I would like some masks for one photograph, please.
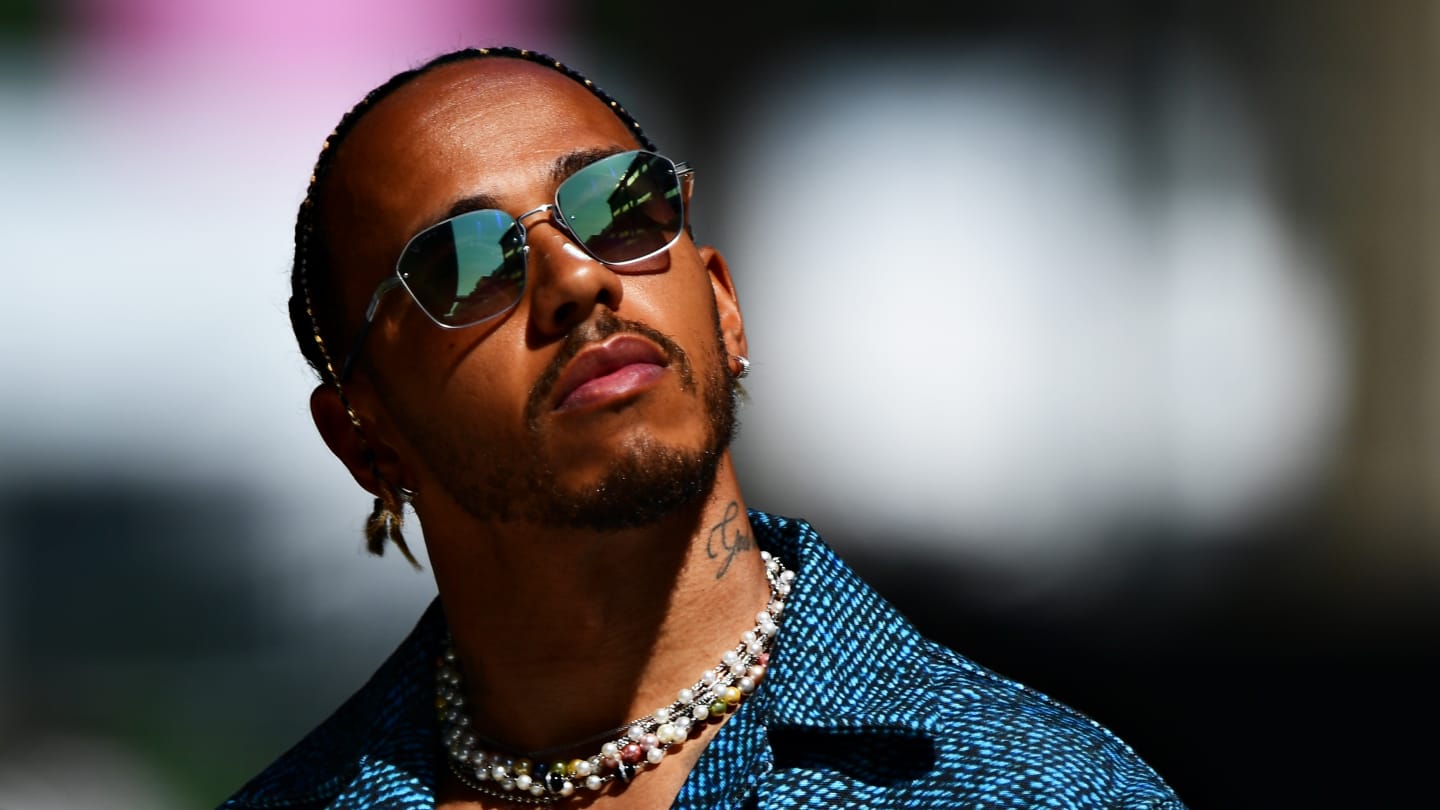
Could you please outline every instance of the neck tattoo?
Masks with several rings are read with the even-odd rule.
[[[750,550],[753,546],[753,540],[744,531],[744,523],[737,520],[740,513],[740,508],[737,502],[732,500],[728,505],[720,522],[714,525],[707,536],[706,549],[707,556],[713,560],[724,555],[724,560],[714,576],[718,580],[725,576],[737,554]]]
[[[516,804],[551,805],[575,795],[596,795],[613,783],[627,784],[647,768],[658,766],[673,747],[679,746],[700,733],[707,723],[719,723],[755,690],[765,675],[784,602],[792,589],[794,574],[767,552],[761,553],[771,590],[765,609],[757,614],[755,627],[743,634],[738,644],[722,653],[719,664],[705,671],[692,686],[679,690],[674,701],[647,716],[588,740],[539,752],[521,753],[479,736],[466,710],[462,678],[452,640],[447,636],[437,671],[437,710],[441,725],[441,740],[450,769],[462,784],[481,794]],[[609,737],[595,756],[543,761],[542,756]],[[482,743],[500,750],[483,750]]]

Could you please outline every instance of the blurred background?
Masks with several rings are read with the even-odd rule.
[[[306,406],[312,379],[291,339],[285,308],[293,219],[320,144],[344,110],[388,76],[456,46],[513,43],[558,55],[624,101],[666,152],[698,167],[694,225],[731,259],[755,360],[737,456],[751,506],[811,519],[846,558],[934,637],[1101,720],[1134,746],[1195,807],[1379,805],[1417,798],[1432,759],[1440,609],[1440,230],[1439,4],[1426,0],[1217,2],[969,2],[918,10],[878,3],[794,3],[741,12],[606,2],[35,0],[0,0],[0,807],[10,810],[212,807],[330,712],[388,654],[435,592],[430,575],[363,554],[360,532],[369,502],[315,435]]]

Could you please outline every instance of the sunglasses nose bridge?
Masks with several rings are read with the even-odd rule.
[[[531,216],[538,214],[557,211],[556,206],[552,203],[547,203],[522,213],[514,218],[517,223],[523,224],[525,219]],[[554,220],[556,218],[552,212],[550,219]]]
[[[567,247],[578,248],[582,258],[595,261],[600,261],[592,256],[562,217],[557,206],[551,202],[526,211],[514,218],[525,237],[527,257],[529,252],[529,239],[532,227],[526,225],[524,220],[529,217],[541,214],[548,214],[543,221],[549,222],[561,235]]]

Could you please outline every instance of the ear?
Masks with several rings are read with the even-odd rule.
[[[347,407],[333,384],[321,383],[311,392],[310,405],[312,417],[326,445],[350,472],[355,481],[364,489],[374,495],[380,495],[382,483],[377,477],[377,473],[385,479],[383,484],[392,487],[403,485],[405,481],[399,467],[397,455],[383,440],[382,434],[371,420],[364,418],[358,410],[354,413]],[[346,384],[346,392],[352,403],[361,408],[375,398],[366,395],[363,384],[352,383]]]
[[[712,246],[707,245],[699,248],[701,259],[707,269],[715,299],[720,331],[727,352],[733,356],[748,356],[748,347],[741,313],[735,288],[725,258]],[[739,371],[738,366],[731,369],[733,375]]]

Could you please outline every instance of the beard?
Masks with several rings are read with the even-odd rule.
[[[484,522],[525,522],[565,529],[612,532],[648,525],[702,501],[713,487],[720,460],[736,433],[738,401],[731,380],[717,314],[714,320],[715,362],[696,379],[688,355],[673,339],[644,325],[620,319],[608,312],[572,331],[533,388],[526,407],[525,434],[531,441],[531,452],[516,453],[522,459],[501,459],[454,431],[440,432],[424,426],[435,423],[386,403],[447,494],[469,515]],[[641,335],[659,345],[679,377],[682,391],[700,393],[706,430],[699,448],[676,447],[646,436],[628,443],[605,468],[598,481],[582,488],[566,487],[553,458],[541,451],[545,444],[540,418],[550,391],[567,362],[592,342],[623,332]]]

